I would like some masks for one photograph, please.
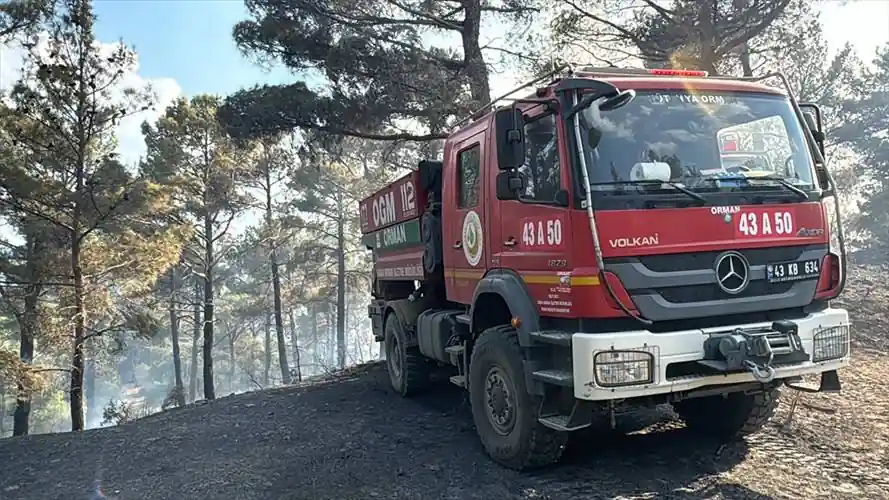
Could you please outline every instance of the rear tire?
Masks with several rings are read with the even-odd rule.
[[[395,392],[406,397],[415,395],[428,385],[429,377],[429,365],[416,346],[407,347],[405,343],[406,337],[404,328],[394,312],[387,316],[384,332],[384,343],[387,368],[391,385]]]
[[[487,454],[496,462],[510,469],[521,470],[543,467],[557,462],[561,457],[569,434],[549,429],[538,422],[540,400],[529,393],[525,383],[522,353],[515,330],[507,326],[499,326],[482,331],[472,350],[469,378],[470,399],[473,417],[478,435]]]
[[[713,396],[686,400],[672,404],[674,409],[685,422],[689,429],[723,440],[749,435],[760,431],[774,414],[777,407],[780,393],[777,389],[749,395],[742,392],[733,393],[726,396]]]

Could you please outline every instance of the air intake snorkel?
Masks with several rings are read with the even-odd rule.
[[[652,321],[630,311],[617,296],[606,277],[604,261],[592,201],[592,193],[585,152],[583,146],[583,136],[580,122],[582,115],[579,114],[582,110],[592,105],[598,106],[600,110],[607,110],[616,109],[630,102],[635,96],[635,92],[631,90],[618,91],[616,87],[611,93],[601,93],[591,92],[579,100],[577,92],[572,93],[572,107],[566,114],[566,118],[573,121],[573,126],[578,153],[579,164],[582,174],[587,214],[592,236],[594,251],[599,278],[611,298],[626,315],[646,325],[651,325]],[[601,103],[596,101],[604,99]]]

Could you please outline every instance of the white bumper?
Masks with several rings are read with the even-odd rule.
[[[704,342],[712,333],[723,333],[739,328],[769,327],[772,322],[734,325],[727,327],[688,330],[664,333],[655,333],[645,330],[607,334],[595,334],[577,333],[573,335],[573,372],[575,398],[589,400],[612,400],[683,391],[713,385],[755,382],[753,375],[748,372],[704,376],[688,375],[667,378],[667,369],[670,364],[700,360],[704,359]],[[808,361],[792,365],[775,367],[775,380],[833,370],[849,365],[849,318],[846,310],[830,308],[793,321],[798,325],[798,333],[805,352],[813,356],[815,333],[834,327],[843,327],[845,351],[844,357],[817,362]],[[649,352],[653,355],[652,382],[639,385],[616,387],[604,387],[596,383],[594,357],[599,351],[628,350]]]

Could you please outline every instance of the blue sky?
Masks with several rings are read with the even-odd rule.
[[[233,26],[238,22],[249,18],[242,0],[96,0],[94,6],[98,21],[96,26],[97,38],[105,43],[120,39],[137,50],[140,61],[139,75],[144,79],[173,78],[186,94],[209,93],[227,94],[258,83],[282,83],[294,80],[288,71],[278,68],[270,73],[266,72],[258,65],[244,57],[236,47],[231,35]]]
[[[299,77],[280,67],[269,72],[240,53],[231,36],[235,23],[249,18],[243,0],[94,0],[94,7],[98,20],[96,27],[98,40],[106,44],[121,40],[136,49],[140,66],[126,78],[126,84],[135,87],[150,83],[158,94],[157,109],[128,118],[118,129],[121,156],[128,163],[137,161],[144,149],[140,128],[142,120],[154,121],[174,98],[183,94],[190,96],[201,93],[228,94],[242,88],[264,83],[274,84],[296,81]],[[849,40],[865,60],[871,60],[877,47],[889,41],[889,0],[858,0],[851,2],[828,0],[819,4],[828,45],[835,50]],[[5,88],[17,79],[22,53],[14,47],[0,45],[0,89]],[[491,79],[493,93],[497,95],[514,86],[514,77],[508,74],[495,74]],[[502,35],[497,28],[487,27],[482,33],[485,43]],[[437,42],[456,43],[457,39]]]

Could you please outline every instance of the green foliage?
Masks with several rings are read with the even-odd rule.
[[[141,167],[143,174],[156,181],[174,186],[177,204],[187,213],[196,218],[214,217],[224,213],[231,214],[236,213],[246,201],[239,190],[238,182],[243,181],[250,171],[244,152],[237,148],[218,123],[216,115],[221,101],[218,96],[200,95],[188,100],[182,97],[174,102],[155,125],[143,124],[143,131],[147,147],[147,158]]]
[[[889,225],[889,141],[889,79],[889,45],[884,45],[873,62],[873,67],[866,70],[861,82],[862,87],[870,91],[858,100],[846,104],[848,122],[841,128],[841,132],[851,138],[853,148],[862,160],[856,163],[853,171],[861,183],[861,189],[866,196],[860,207],[860,213],[856,218],[854,227],[859,246],[877,252],[879,261],[883,261],[889,248],[889,234],[886,229]]]
[[[54,0],[8,0],[0,4],[0,41],[31,31],[39,27],[40,23],[44,20],[51,14]]]
[[[557,8],[553,27],[553,38],[560,47],[572,46],[580,49],[586,59],[593,58],[599,65],[624,62],[628,59],[640,61],[651,67],[671,66],[707,70],[716,74],[729,59],[735,59],[749,42],[760,36],[786,14],[792,1],[798,5],[804,0],[763,0],[735,2],[715,2],[711,0],[672,0],[668,2],[654,2],[643,0],[566,0]]]
[[[135,65],[135,54],[122,44],[104,48],[94,42],[92,5],[88,0],[65,0],[43,25],[49,37],[31,36],[23,44],[28,54],[22,78],[11,90],[9,104],[0,108],[0,125],[7,158],[14,160],[0,165],[0,200],[8,216],[25,237],[26,249],[9,253],[6,267],[16,286],[32,286],[23,297],[6,296],[19,322],[23,353],[33,351],[38,310],[35,301],[45,289],[66,311],[41,324],[40,331],[63,331],[73,325],[73,356],[71,366],[72,427],[82,429],[82,390],[86,341],[130,326],[132,313],[126,311],[152,287],[157,277],[179,256],[181,243],[180,230],[161,222],[170,214],[165,190],[145,179],[134,177],[117,159],[114,129],[124,116],[148,109],[154,96],[149,88],[121,88],[124,74]],[[43,279],[55,275],[59,282],[51,283]],[[29,364],[31,354],[23,354],[22,361]],[[25,302],[20,309],[14,301]],[[45,258],[57,254],[58,260]]]
[[[280,86],[260,86],[238,92],[228,98],[220,116],[230,131],[239,137],[250,137],[299,127],[340,135],[391,140],[409,139],[422,141],[441,138],[448,119],[465,114],[490,100],[489,73],[479,35],[485,22],[527,20],[536,9],[532,0],[442,2],[422,0],[391,1],[377,0],[334,0],[322,3],[304,0],[247,0],[252,19],[234,26],[234,39],[243,52],[256,58],[281,62],[294,72],[324,78],[323,88],[311,88],[303,82]],[[460,37],[460,49],[429,44],[429,35]],[[422,126],[426,131],[410,132],[397,130],[399,120]]]

